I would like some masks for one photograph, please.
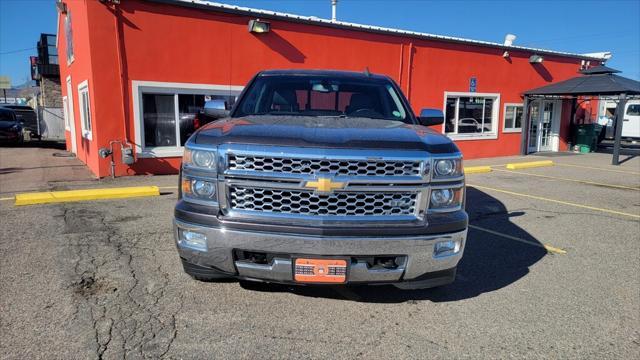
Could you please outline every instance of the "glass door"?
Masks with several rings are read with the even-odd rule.
[[[552,136],[552,128],[554,113],[554,103],[549,101],[545,101],[543,107],[543,111],[541,115],[539,138],[540,136],[539,145],[539,151],[553,151]]]
[[[528,152],[538,152],[538,131],[540,119],[540,101],[535,101],[531,103],[528,115],[529,117],[529,127],[528,148]]]

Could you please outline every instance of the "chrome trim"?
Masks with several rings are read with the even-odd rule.
[[[252,278],[264,280],[287,281],[291,281],[292,277],[293,269],[291,260],[288,259],[274,258],[271,264],[259,264],[241,261],[235,261],[235,265],[239,276],[247,278]]]
[[[410,280],[426,273],[449,269],[457,265],[464,252],[467,230],[451,233],[434,235],[369,237],[347,236],[319,236],[248,231],[209,227],[174,220],[174,236],[177,240],[178,228],[205,233],[207,240],[207,252],[195,251],[178,246],[178,251],[181,257],[194,264],[212,267],[231,273],[236,273],[236,265],[233,256],[233,249],[242,249],[248,251],[265,252],[285,254],[302,254],[310,256],[407,256],[403,280]],[[435,243],[449,240],[457,240],[461,242],[460,252],[452,256],[443,258],[434,258],[433,254]]]

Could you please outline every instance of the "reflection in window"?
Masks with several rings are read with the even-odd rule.
[[[168,93],[142,93],[142,113],[144,133],[144,147],[178,147],[183,146],[192,134],[209,120],[202,112],[206,101],[213,100],[224,100],[229,110],[235,102],[236,95],[198,94]]]
[[[74,60],[73,41],[72,30],[71,15],[71,11],[67,9],[67,13],[65,18],[64,27],[66,43],[66,50],[67,62],[70,63]]]
[[[158,94],[142,94],[142,102],[145,142],[145,147],[176,146],[176,141],[175,113],[174,104],[174,95]]]
[[[505,105],[504,126],[505,131],[517,131],[521,130],[522,125],[523,107],[522,105]]]
[[[454,96],[448,96],[445,108],[445,133],[452,134],[472,134],[495,133],[493,125],[496,101],[496,98],[492,97]]]

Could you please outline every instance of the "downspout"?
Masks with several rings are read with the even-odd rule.
[[[413,42],[409,42],[409,52],[407,66],[407,83],[406,96],[408,101],[411,102],[410,98],[411,86],[412,71],[413,49]]]
[[[530,99],[528,95],[524,95],[523,114],[523,118],[524,122],[522,127],[521,138],[521,147],[520,151],[521,155],[528,155],[528,140],[530,134],[529,127],[530,129],[529,109]]]
[[[123,123],[124,145],[129,143],[128,129],[127,125],[129,124],[128,113],[129,106],[128,89],[128,83],[124,69],[125,60],[123,56],[122,43],[123,43],[121,14],[121,10],[117,4],[114,4],[114,9],[117,47],[118,65],[120,76],[121,93],[123,101],[122,111]]]
[[[402,42],[400,45],[400,56],[399,65],[398,80],[398,84],[400,87],[401,89],[403,71],[404,55],[404,45]]]

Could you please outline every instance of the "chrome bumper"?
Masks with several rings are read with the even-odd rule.
[[[406,261],[394,269],[369,269],[365,263],[352,264],[348,272],[348,282],[384,282],[405,281],[417,278],[425,274],[455,268],[463,255],[467,231],[436,235],[385,237],[329,237],[241,231],[196,225],[174,220],[174,235],[179,255],[189,263],[209,267],[245,278],[282,282],[293,282],[292,263],[290,258],[276,258],[269,264],[259,264],[234,261],[233,249],[283,254],[329,256],[383,256],[387,255],[406,256]],[[195,231],[207,236],[207,251],[200,251],[183,247],[179,244],[178,229]],[[453,255],[441,257],[434,257],[434,243],[448,240],[459,240],[461,244],[459,252]]]

